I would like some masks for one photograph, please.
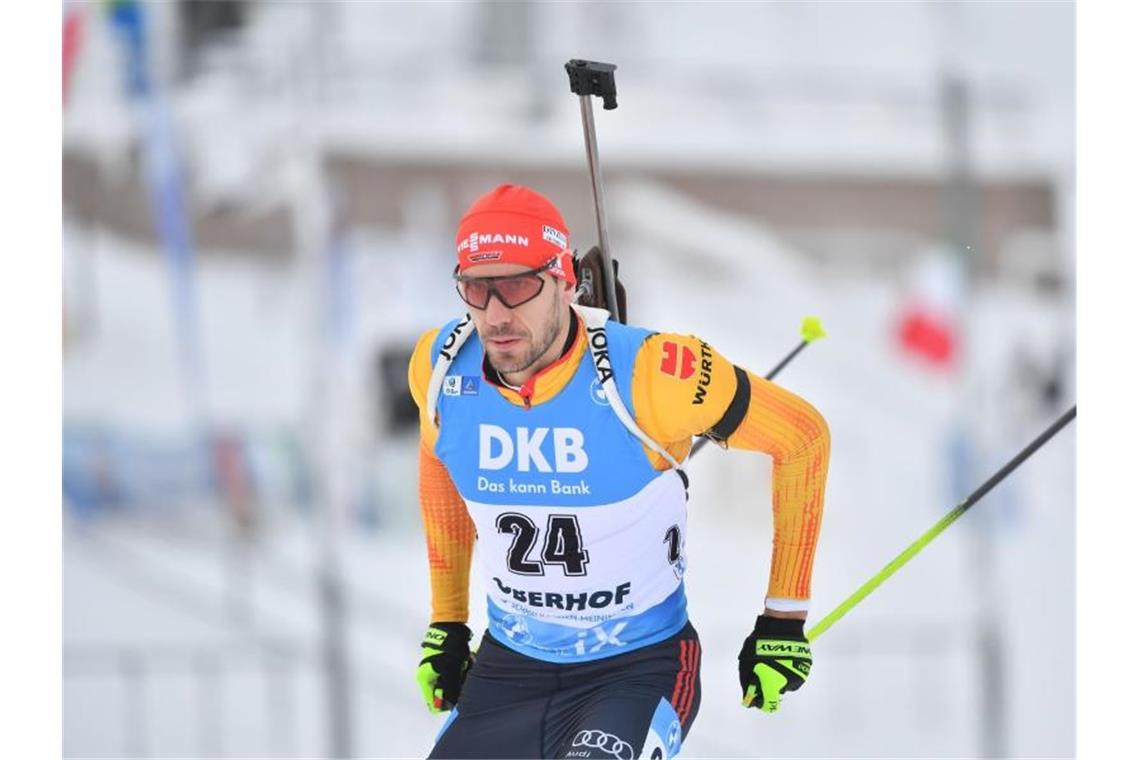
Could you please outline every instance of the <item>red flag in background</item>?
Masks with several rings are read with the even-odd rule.
[[[911,283],[895,328],[895,341],[904,353],[931,368],[941,371],[948,371],[954,367],[960,352],[960,318],[964,282],[959,262],[950,251],[936,251],[922,258],[912,274]]]
[[[82,41],[84,5],[80,3],[70,2],[64,2],[64,9],[62,50],[63,100],[66,104],[71,77]]]
[[[904,312],[898,328],[898,340],[905,351],[939,368],[947,368],[952,365],[956,356],[957,342],[956,330],[952,320],[942,315],[927,309],[921,304],[911,304]]]

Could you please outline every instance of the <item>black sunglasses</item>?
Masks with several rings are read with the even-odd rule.
[[[538,275],[554,266],[557,261],[556,256],[540,267],[511,275],[487,277],[467,277],[460,275],[458,265],[453,273],[457,290],[463,301],[472,307],[481,310],[487,309],[492,295],[496,296],[506,308],[515,308],[535,298],[541,293],[545,280]]]

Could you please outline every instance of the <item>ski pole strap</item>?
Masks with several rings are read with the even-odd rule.
[[[1076,417],[1076,404],[1003,467],[900,554],[809,631],[807,637],[810,642],[815,640],[915,556],[995,486],[1071,421]]]

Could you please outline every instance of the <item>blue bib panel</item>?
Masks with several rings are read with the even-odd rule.
[[[569,382],[556,396],[529,409],[511,403],[482,376],[483,349],[476,332],[463,345],[446,375],[438,401],[440,429],[435,451],[466,503],[477,530],[488,602],[489,632],[503,644],[526,655],[553,662],[576,662],[603,658],[661,641],[677,632],[688,621],[683,583],[686,495],[681,477],[673,469],[661,473],[651,466],[641,442],[618,420],[601,388],[588,350]],[[627,408],[632,410],[632,367],[638,349],[651,332],[609,321],[605,331],[616,386]],[[444,326],[432,349],[434,356],[457,321]]]

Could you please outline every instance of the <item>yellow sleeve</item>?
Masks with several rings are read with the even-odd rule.
[[[829,429],[822,415],[803,398],[747,371],[750,393],[749,405],[741,424],[725,443],[731,448],[761,451],[772,456],[772,501],[774,533],[767,602],[779,610],[806,610],[810,594],[815,551],[819,536],[830,451]],[[698,337],[663,333],[647,338],[636,357],[633,378],[634,415],[638,424],[650,437],[664,445],[675,458],[686,455],[693,437],[705,433],[722,419],[737,390],[734,365]],[[661,457],[650,456],[658,470],[668,466]]]
[[[431,622],[467,622],[469,613],[469,576],[475,538],[475,529],[464,503],[444,465],[433,453],[437,430],[432,420],[427,420],[423,410],[431,368],[430,347],[439,330],[432,330],[421,336],[413,352],[408,371],[409,389],[421,413],[421,437],[419,451],[419,498],[427,546],[431,587]]]
[[[433,420],[427,419],[425,409],[426,394],[433,368],[432,345],[439,332],[439,328],[426,331],[420,336],[413,350],[408,369],[408,380],[409,390],[419,410],[421,443],[430,451],[434,449],[438,431]]]
[[[687,455],[692,445],[692,438],[708,430],[720,420],[734,395],[736,383],[732,364],[707,344],[695,336],[666,333],[651,335],[642,345],[635,359],[632,381],[634,416],[639,427],[678,460]],[[669,465],[665,460],[646,449],[656,469],[665,470]]]
[[[806,610],[810,599],[812,573],[821,524],[830,452],[830,435],[826,421],[816,408],[794,393],[749,372],[751,396],[747,412],[736,432],[727,439],[730,448],[762,451],[772,456],[772,502],[774,529],[767,604],[775,609]]]

